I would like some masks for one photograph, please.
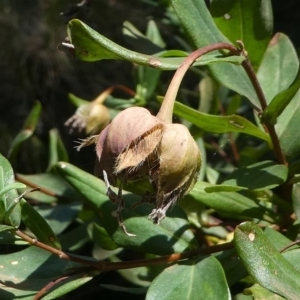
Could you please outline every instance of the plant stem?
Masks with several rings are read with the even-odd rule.
[[[146,259],[130,261],[119,262],[115,262],[97,261],[89,258],[85,258],[66,253],[58,249],[52,247],[36,240],[25,234],[19,230],[15,230],[15,234],[30,244],[40,248],[58,256],[59,258],[75,262],[92,267],[103,272],[123,269],[127,269],[145,266],[149,266],[153,265],[170,263],[193,257],[197,255],[207,255],[218,252],[233,248],[233,244],[231,242],[213,246],[202,249],[202,248],[192,250],[181,253],[176,253],[151,259]]]
[[[257,78],[250,61],[247,56],[247,53],[243,47],[243,43],[240,41],[236,42],[242,47],[238,48],[228,43],[217,43],[202,47],[191,53],[182,63],[176,71],[174,75],[167,91],[164,99],[160,109],[157,115],[157,119],[158,118],[166,123],[172,123],[172,119],[173,109],[176,98],[180,85],[185,74],[191,65],[199,58],[203,55],[216,50],[229,50],[232,55],[243,55],[247,58],[241,63],[248,76],[253,86],[261,105],[261,109],[264,110],[267,108],[267,104],[266,99]],[[282,164],[287,165],[287,163],[280,146],[279,140],[275,130],[274,126],[270,124],[264,124],[271,138],[275,155],[278,162]],[[254,105],[252,105],[256,111],[261,112],[259,108]]]
[[[258,99],[259,99],[262,110],[265,110],[267,107],[267,102],[261,87],[257,79],[257,77],[251,64],[250,60],[247,58],[241,63],[244,68],[256,92]],[[287,162],[283,154],[276,131],[274,125],[268,124],[266,123],[264,124],[271,138],[275,155],[278,162],[281,164],[287,165]]]
[[[172,119],[173,109],[177,94],[182,80],[185,74],[191,65],[199,58],[203,55],[216,50],[229,50],[232,55],[238,55],[242,52],[239,49],[232,45],[227,43],[215,43],[198,49],[190,54],[182,63],[176,71],[169,86],[162,104],[160,109],[157,115],[157,119],[158,118],[166,123],[172,123]]]

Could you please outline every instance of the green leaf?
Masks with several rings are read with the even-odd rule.
[[[49,172],[55,164],[59,161],[68,161],[68,154],[60,137],[59,133],[57,129],[53,129],[49,131],[49,136],[50,140],[49,145],[49,160],[47,170]]]
[[[85,244],[90,241],[90,239],[87,233],[87,223],[83,223],[78,226],[67,231],[60,235],[59,238],[62,248],[65,251],[75,251],[79,249]]]
[[[7,225],[0,225],[0,232],[7,231],[15,230],[15,227]]]
[[[297,157],[299,158],[300,150],[300,133],[299,129],[300,117],[300,92],[298,91],[292,100],[279,117],[278,122],[275,128],[277,132],[282,150],[284,154],[288,161],[290,161]]]
[[[211,256],[211,257],[189,260],[167,268],[157,277],[153,281],[149,288],[146,296],[146,300],[158,300],[156,299],[165,300],[199,299],[214,300],[231,299],[225,276],[221,265],[215,257]]]
[[[297,74],[299,65],[297,54],[290,39],[283,34],[276,34],[271,41],[265,54],[257,75],[265,95],[268,103],[279,94],[278,99],[282,100],[280,93],[289,88],[293,82]],[[284,154],[289,161],[299,155],[300,151],[300,132],[298,129],[298,125],[300,121],[300,92],[298,91],[294,96],[292,100],[288,99],[281,103],[275,115],[281,112],[282,108],[286,105],[285,101],[289,103],[278,117],[275,128]],[[274,104],[270,105],[273,111],[275,105],[277,107],[278,100],[274,100]],[[271,123],[274,118],[270,114]],[[298,80],[296,78],[295,84]]]
[[[203,113],[186,106],[178,102],[175,102],[174,110],[174,114],[187,120],[207,132],[215,133],[238,132],[244,133],[264,140],[270,144],[270,138],[268,134],[264,132],[255,125],[246,119],[242,117],[237,115],[223,116],[212,115]]]
[[[17,180],[21,181],[31,187],[36,187],[40,188],[40,191],[36,191],[33,193],[26,194],[26,198],[32,199],[39,202],[48,203],[52,202],[57,201],[57,198],[61,199],[65,201],[82,201],[82,197],[66,182],[63,180],[61,180],[61,176],[54,171],[49,172],[51,173],[44,173],[31,175],[17,174],[16,175]]]
[[[1,197],[9,191],[15,189],[27,188],[25,187],[27,186],[23,184],[18,182],[15,182],[5,186],[0,192],[0,197]]]
[[[278,251],[290,244],[292,241],[282,234],[274,229],[270,227],[266,227],[264,230],[264,233],[269,240],[276,249]]]
[[[273,292],[289,299],[297,299],[300,293],[300,283],[299,285],[300,272],[295,269],[274,247],[263,233],[259,226],[251,222],[245,222],[238,226],[235,231],[234,241],[235,247],[239,256],[242,260],[249,273],[258,284]]]
[[[95,31],[81,21],[74,19],[69,22],[68,27],[68,35],[71,42],[75,49],[75,56],[84,61],[96,61],[104,59],[125,60],[138,64],[163,70],[173,70],[177,69],[184,59],[184,57],[164,57],[164,52],[155,55],[147,55],[132,51],[122,47],[116,44]],[[218,62],[228,62],[236,64],[241,64],[244,58],[240,56],[228,56],[224,57],[219,54],[209,54],[203,56],[194,63],[195,66],[205,65]]]
[[[93,207],[100,222],[117,245],[123,247],[132,249],[144,252],[163,255],[175,252],[180,252],[197,247],[197,243],[190,229],[189,224],[184,213],[178,206],[173,208],[166,218],[162,221],[160,225],[156,225],[151,222],[147,218],[152,208],[150,205],[141,205],[134,210],[130,209],[131,205],[139,201],[140,198],[132,194],[124,192],[123,196],[126,208],[122,212],[122,214],[127,231],[137,235],[134,237],[130,237],[125,234],[118,225],[116,218],[112,216],[116,209],[116,205],[111,202],[106,195],[106,189],[104,182],[93,176],[68,163],[61,162],[56,165],[57,170],[65,180],[69,183],[83,196],[87,203]]]
[[[291,101],[294,97],[298,91],[300,87],[300,69],[299,69],[296,77],[293,82],[289,87],[278,94],[273,98],[271,102],[268,106],[263,113],[261,121],[265,123],[268,123],[274,125],[277,123],[277,119],[282,113],[286,107]]]
[[[294,211],[298,220],[300,220],[300,183],[295,183],[292,188],[292,200]]]
[[[200,182],[198,181],[191,192],[185,197],[193,197],[197,201],[203,204],[216,210],[219,214],[230,217],[234,219],[243,220],[247,219],[248,220],[253,218],[277,223],[279,216],[271,210],[260,204],[256,197],[251,198],[246,195],[240,193],[234,192],[228,192],[208,193],[204,190],[208,187],[213,185],[205,182]]]
[[[82,274],[75,276],[65,281],[62,281],[60,285],[56,286],[54,286],[54,290],[46,294],[42,299],[45,300],[50,300],[57,299],[62,296],[78,288],[93,279],[93,277],[91,276],[85,276],[83,277]]]
[[[61,247],[60,243],[58,239],[51,228],[42,216],[29,204],[23,199],[21,199],[20,204],[21,204],[22,220],[27,227],[29,228],[39,241],[44,243],[57,249],[61,249]]]
[[[76,218],[79,212],[82,208],[82,202],[77,202],[73,201],[72,203],[58,203],[56,206],[43,204],[35,207],[35,210],[41,215],[51,228],[53,232],[57,235],[61,234]]]
[[[264,161],[257,163],[253,164],[246,167],[241,167],[232,172],[222,184],[208,187],[204,190],[207,192],[234,191],[245,190],[251,190],[260,191],[274,188],[282,184],[286,181],[288,174],[288,167],[284,165],[279,165],[272,161]]]
[[[3,254],[0,256],[1,274],[2,272],[1,279],[0,300],[23,299],[32,300],[37,292],[43,287],[57,277],[66,275],[68,269],[81,266],[79,264],[69,261],[60,259],[52,254],[39,248],[33,246],[11,254]]]
[[[254,284],[252,287],[248,288],[247,287],[244,291],[245,294],[250,295],[254,298],[251,299],[260,300],[284,300],[285,298],[280,297],[280,296],[269,291],[261,286],[257,284]]]
[[[21,144],[30,137],[31,137],[36,128],[37,125],[40,117],[41,111],[41,105],[37,100],[34,106],[24,122],[22,130],[20,131],[14,139],[12,143],[8,152],[8,158],[13,159],[17,153]]]
[[[257,77],[265,95],[268,105],[274,97],[281,92],[287,89],[291,85],[297,74],[298,70],[298,59],[297,54],[290,39],[285,35],[281,33],[276,33],[272,39],[269,44],[257,73]]]
[[[107,232],[104,227],[100,226],[94,222],[93,222],[91,223],[90,223],[87,229],[87,231],[92,241],[97,245],[102,248],[106,250],[114,250],[118,248],[118,247],[114,242],[110,236]]]
[[[167,264],[159,264],[161,265],[156,265],[149,267],[144,266],[140,267],[121,270],[118,270],[118,273],[127,281],[137,286],[140,286],[144,288],[149,287],[154,278],[160,273],[168,266],[170,265]],[[108,258],[112,262],[120,262],[123,260],[121,260],[115,255]],[[156,256],[153,256],[148,254],[146,258],[152,258]]]
[[[298,248],[291,250],[290,249],[282,253],[282,254],[287,261],[291,263],[294,267],[296,269],[299,271],[300,271],[300,262],[299,260],[300,250],[299,246],[297,246]]]
[[[186,1],[178,0],[171,0],[170,2],[181,24],[188,36],[195,46],[197,48],[198,48],[218,42],[229,42],[218,29],[211,16],[205,4],[204,0],[184,0]],[[244,70],[241,66],[235,66],[228,64],[215,64],[208,67],[215,79],[223,85],[233,90],[249,99],[251,103],[259,107],[260,107],[259,101],[250,81]]]
[[[16,189],[11,189],[12,186],[15,186],[15,182],[14,173],[12,168],[9,162],[5,157],[0,154],[0,191],[5,191],[9,186],[9,190],[4,193],[0,198],[0,224],[13,226],[18,228],[21,222],[21,217],[20,204],[14,201],[19,197],[18,193]]]
[[[162,51],[165,47],[165,44],[162,39],[160,35],[159,30],[153,20],[150,20],[147,25],[147,31],[146,35],[139,31],[133,24],[126,20],[123,24],[123,34],[127,42],[135,51],[147,54],[157,53]]]
[[[71,93],[70,94],[69,92],[68,97],[70,101],[74,106],[78,108],[83,105],[91,103],[89,101],[82,99]]]
[[[233,43],[240,39],[243,42],[248,53],[251,62],[256,69],[257,69],[259,65],[273,33],[273,23],[272,6],[270,0],[212,0],[210,7],[210,11],[215,22],[221,32]]]

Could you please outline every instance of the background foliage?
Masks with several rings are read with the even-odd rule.
[[[77,2],[45,1],[36,0],[23,4],[18,1],[3,1],[0,5],[1,38],[0,135],[0,196],[1,244],[0,299],[31,299],[52,280],[68,276],[50,290],[42,299],[81,299],[87,295],[107,299],[118,297],[134,299],[258,299],[297,299],[299,292],[299,249],[295,247],[282,253],[278,251],[297,239],[299,230],[299,173],[300,143],[298,126],[300,115],[299,98],[299,79],[297,50],[300,42],[293,20],[297,20],[299,9],[295,1],[262,1],[215,0],[207,2],[212,18],[206,13],[204,1],[188,1],[183,5],[176,1],[139,1],[85,1],[89,5],[76,6]],[[116,207],[108,201],[104,184],[92,175],[95,159],[94,147],[88,147],[77,153],[74,140],[88,136],[84,131],[71,130],[63,124],[80,105],[89,103],[105,90],[113,86],[113,92],[104,102],[112,117],[120,110],[133,105],[144,106],[155,114],[160,104],[156,97],[164,95],[173,73],[186,53],[207,44],[225,40],[235,43],[236,39],[242,39],[266,97],[268,108],[261,114],[253,114],[253,106],[261,108],[261,104],[242,67],[234,64],[227,57],[223,63],[213,55],[205,58],[185,76],[174,111],[174,121],[186,123],[197,142],[203,154],[203,166],[196,186],[168,215],[159,227],[146,220],[152,206],[144,205],[132,210],[131,206],[148,187],[146,182],[128,184],[125,197],[126,207],[123,214],[128,231],[137,234],[135,238],[125,236],[112,214]],[[272,137],[264,131],[259,118],[264,123],[275,128],[287,164],[282,163],[272,148]],[[41,248],[30,246],[23,233],[36,236],[39,241],[59,254],[61,249],[71,255],[71,260],[60,259]],[[147,63],[146,55],[163,53],[161,70],[138,65]],[[93,264],[96,259],[109,263],[96,270],[79,264],[74,255]],[[166,256],[171,259],[173,253],[187,253],[189,258],[168,266]],[[136,268],[122,269],[118,265],[109,273],[110,263],[126,263],[131,267],[138,258],[144,261]],[[67,35],[67,22],[74,18],[68,25],[68,35],[75,47],[75,54],[61,45]],[[41,190],[28,193],[15,205],[14,200],[27,189],[37,187]],[[146,261],[162,257],[162,261],[149,266]],[[130,50],[142,53],[133,58]],[[234,245],[229,243],[234,235]],[[98,61],[103,57],[111,59]]]

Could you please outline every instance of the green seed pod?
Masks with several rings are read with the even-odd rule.
[[[199,149],[196,143],[187,128],[180,124],[165,124],[163,135],[158,152],[159,164],[149,171],[150,179],[156,191],[156,207],[149,216],[155,223],[159,223],[163,219],[168,208],[190,191],[193,187],[197,179],[201,164],[201,157]]]

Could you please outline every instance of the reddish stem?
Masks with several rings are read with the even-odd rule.
[[[147,259],[131,261],[117,262],[98,261],[84,258],[70,254],[68,254],[58,249],[52,247],[36,240],[30,237],[19,230],[15,230],[15,234],[30,244],[45,250],[53,254],[58,256],[59,258],[64,259],[75,262],[92,267],[103,272],[115,270],[134,268],[144,266],[149,266],[153,265],[170,263],[189,258],[200,254],[202,255],[206,255],[222,251],[233,248],[233,243],[226,243],[212,246],[207,248],[201,249],[196,249],[188,251],[181,253],[176,253],[152,259]]]
[[[234,46],[230,44],[226,43],[215,43],[198,49],[190,54],[182,63],[176,71],[174,75],[167,91],[164,99],[160,109],[156,117],[167,123],[172,123],[172,119],[173,109],[176,98],[177,92],[178,94],[179,87],[185,74],[191,65],[199,58],[203,55],[216,50],[229,50],[233,54],[240,54],[240,51]]]

